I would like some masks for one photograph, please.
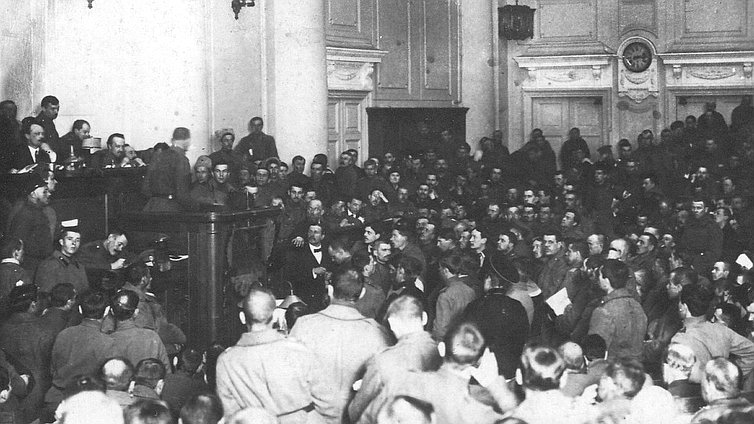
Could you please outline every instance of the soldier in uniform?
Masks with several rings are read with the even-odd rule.
[[[145,212],[176,212],[186,210],[192,210],[196,208],[196,204],[189,195],[189,188],[191,177],[191,168],[185,153],[189,148],[191,141],[190,131],[186,128],[179,127],[174,130],[172,139],[173,147],[155,154],[149,165],[143,184],[142,190],[144,194],[150,198],[144,209]]]
[[[53,345],[50,366],[52,373],[52,385],[45,395],[45,406],[46,412],[54,412],[64,396],[64,391],[75,379],[76,375],[93,375],[98,372],[100,364],[106,359],[114,355],[113,347],[115,343],[110,336],[100,331],[103,316],[108,303],[107,299],[103,293],[91,291],[84,294],[79,301],[83,317],[81,324],[65,329],[58,334]]]
[[[9,236],[5,236],[0,239],[0,320],[4,316],[8,306],[8,302],[7,298],[13,288],[25,284],[31,284],[32,281],[27,272],[21,266],[24,254],[24,245],[22,240],[16,237]]]
[[[46,183],[36,174],[32,174],[27,184],[25,191],[28,195],[24,204],[11,220],[8,234],[23,240],[24,244],[25,259],[22,265],[29,274],[33,276],[39,264],[52,253],[53,249],[52,235],[50,231],[50,222],[43,208],[49,204],[50,192]]]
[[[62,224],[63,228],[59,233],[57,240],[59,247],[53,254],[42,262],[37,271],[35,278],[35,283],[42,292],[50,292],[55,285],[61,283],[71,283],[77,292],[81,293],[89,288],[89,284],[84,266],[79,263],[75,254],[79,251],[81,237],[81,233],[77,225],[77,220],[65,221]]]
[[[331,421],[339,422],[334,405],[334,392],[321,365],[312,351],[301,343],[285,337],[273,329],[273,312],[275,308],[275,298],[270,292],[253,288],[243,302],[244,316],[248,332],[242,335],[238,343],[221,354],[217,363],[217,393],[222,402],[225,416],[229,417],[239,410],[251,407],[261,407],[276,415],[283,424],[294,423],[321,422],[321,417]]]
[[[114,348],[117,355],[126,358],[132,363],[138,363],[143,359],[152,358],[159,359],[165,366],[167,370],[171,369],[166,349],[164,345],[155,331],[138,327],[135,322],[135,315],[139,302],[139,296],[132,291],[120,290],[113,298],[111,302],[111,312],[116,322],[116,327],[111,336],[114,340]]]
[[[122,230],[115,228],[111,228],[106,239],[90,242],[82,245],[77,254],[79,263],[85,268],[89,280],[94,287],[96,287],[104,274],[110,271],[117,271],[123,269],[131,255],[124,250],[128,244],[128,238]]]
[[[122,289],[136,293],[139,298],[138,308],[139,312],[134,319],[136,326],[156,331],[170,354],[178,353],[180,350],[180,345],[186,344],[186,337],[182,330],[175,325],[168,322],[161,305],[153,294],[148,291],[150,289],[152,278],[148,267],[142,263],[137,262],[126,269],[126,282]]]
[[[8,357],[14,359],[30,371],[35,383],[33,388],[21,403],[21,409],[25,424],[39,418],[40,410],[43,405],[44,395],[50,384],[49,359],[55,336],[44,325],[39,316],[39,304],[37,300],[38,288],[33,283],[13,288],[9,296],[9,310],[11,315],[0,327],[0,344]]]

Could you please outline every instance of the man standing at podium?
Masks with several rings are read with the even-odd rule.
[[[191,168],[188,160],[185,155],[191,143],[190,131],[183,127],[179,127],[174,130],[172,140],[173,148],[156,153],[149,165],[143,184],[142,192],[150,198],[144,209],[144,212],[176,212],[195,209],[196,204],[189,194],[189,187],[191,176]]]

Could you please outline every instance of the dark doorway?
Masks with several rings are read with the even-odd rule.
[[[418,143],[427,138],[439,138],[442,131],[450,128],[456,142],[466,141],[466,115],[468,108],[456,108],[367,108],[369,141],[369,156],[381,157],[384,153],[389,151],[398,154],[414,151]]]

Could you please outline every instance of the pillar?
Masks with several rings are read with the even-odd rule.
[[[462,102],[464,106],[469,108],[466,118],[466,140],[474,150],[480,147],[477,144],[480,137],[491,136],[495,128],[495,99],[493,39],[494,35],[493,19],[497,17],[493,12],[492,0],[461,0],[462,73]]]
[[[295,155],[299,154],[305,157],[308,165],[315,154],[327,152],[327,80],[324,0],[276,0],[259,2],[265,6],[265,47],[262,54],[264,63],[262,78],[267,79],[262,101],[266,108],[266,131],[275,136],[279,155],[282,160],[289,161]]]

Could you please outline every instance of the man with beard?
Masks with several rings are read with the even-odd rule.
[[[99,169],[121,167],[124,157],[124,150],[126,142],[123,134],[117,133],[112,133],[107,140],[107,148],[95,152],[90,159],[89,167],[93,169]]]

